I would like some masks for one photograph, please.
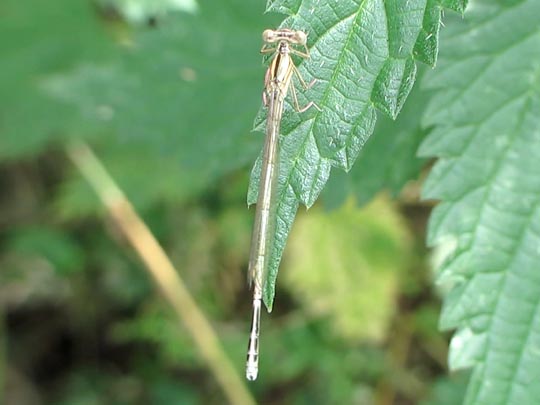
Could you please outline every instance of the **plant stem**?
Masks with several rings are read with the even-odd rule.
[[[131,204],[87,144],[80,141],[72,141],[66,148],[67,154],[72,161],[93,188],[113,219],[142,260],[166,300],[172,307],[181,321],[185,324],[193,339],[200,353],[223,390],[230,403],[235,404],[254,404],[255,402],[239,374],[224,351],[215,332],[189,292],[170,260],[164,251],[141,218],[137,214]]]

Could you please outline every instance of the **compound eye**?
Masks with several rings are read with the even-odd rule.
[[[262,36],[262,40],[265,42],[274,42],[276,41],[275,36],[275,31],[274,31],[270,29],[266,29],[265,31],[264,29]]]
[[[296,33],[295,34],[297,43],[301,45],[306,45],[307,41],[307,34],[302,31],[296,31]]]

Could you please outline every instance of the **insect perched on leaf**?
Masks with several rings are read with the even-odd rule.
[[[268,109],[266,125],[266,135],[263,152],[259,187],[253,232],[248,274],[249,283],[253,288],[253,310],[246,365],[246,379],[255,380],[258,374],[260,319],[264,284],[268,270],[276,225],[276,206],[275,201],[277,193],[278,177],[279,132],[285,97],[290,87],[295,108],[299,112],[304,112],[312,106],[320,110],[318,106],[312,101],[300,109],[294,86],[290,86],[293,75],[297,77],[304,88],[308,89],[314,84],[313,80],[308,86],[302,78],[292,60],[291,54],[297,55],[303,58],[309,58],[309,51],[307,47],[307,33],[288,29],[270,30],[264,30],[262,37],[265,45],[260,49],[262,54],[273,53],[274,55],[265,75],[265,86],[263,94],[263,103]],[[302,50],[295,48],[299,46]]]

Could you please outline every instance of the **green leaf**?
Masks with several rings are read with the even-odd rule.
[[[434,126],[434,130],[421,147],[421,155],[440,157],[424,186],[424,197],[442,200],[433,213],[430,221],[428,243],[451,251],[438,270],[438,281],[451,289],[446,295],[440,324],[443,329],[458,328],[451,342],[449,363],[452,369],[473,368],[465,402],[469,404],[540,404],[540,385],[536,382],[540,372],[540,275],[538,268],[540,256],[540,114],[540,26],[538,22],[540,4],[537,0],[497,2],[477,1],[467,21],[458,26],[445,42],[445,55],[440,68],[427,77],[426,86],[438,90],[425,115],[425,126]]]
[[[396,196],[407,182],[417,179],[426,160],[417,158],[416,154],[419,146],[429,131],[421,128],[421,116],[429,99],[429,92],[421,90],[419,86],[415,86],[412,90],[407,102],[396,121],[386,116],[379,117],[373,134],[368,140],[359,154],[356,163],[349,173],[337,171],[330,177],[322,195],[325,206],[330,208],[340,206],[350,194],[355,195],[358,204],[364,204],[368,202],[381,190],[388,189],[392,196]]]
[[[270,257],[269,271],[265,285],[264,300],[267,307],[271,311],[280,259],[299,204],[309,207],[314,203],[328,179],[332,167],[350,170],[364,144],[373,131],[376,119],[376,107],[395,119],[414,83],[416,72],[415,59],[433,64],[436,56],[437,38],[441,15],[441,7],[438,2],[422,0],[409,1],[393,0],[342,1],[322,4],[316,1],[289,1],[270,1],[270,9],[292,13],[282,24],[283,27],[293,27],[307,32],[311,59],[301,63],[299,70],[307,83],[314,78],[318,81],[305,96],[300,95],[300,105],[312,100],[322,108],[322,112],[311,110],[301,115],[294,112],[289,103],[283,114],[281,134],[280,178],[275,239]],[[248,197],[249,205],[256,201],[260,161],[253,168]],[[256,129],[261,129],[264,114],[262,110],[255,122]]]

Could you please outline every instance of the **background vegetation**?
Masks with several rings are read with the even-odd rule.
[[[6,404],[222,404],[226,395],[193,342],[191,333],[166,301],[115,221],[68,156],[73,141],[88,143],[167,252],[195,300],[215,330],[238,375],[243,376],[251,306],[245,279],[253,211],[245,208],[250,169],[260,150],[263,136],[250,130],[261,123],[260,104],[264,66],[259,55],[261,30],[279,25],[283,15],[265,14],[262,2],[229,1],[57,0],[53,2],[4,0],[0,6],[0,383]],[[258,403],[456,404],[461,403],[535,403],[539,393],[528,384],[538,373],[536,289],[538,245],[539,148],[540,52],[539,6],[534,1],[474,1],[464,22],[458,12],[448,16],[440,43],[442,59],[434,72],[414,63],[436,64],[442,9],[464,10],[466,1],[430,0],[406,3],[412,7],[422,3],[417,35],[406,58],[386,53],[378,75],[368,76],[374,60],[345,61],[331,69],[317,62],[338,46],[347,22],[347,7],[370,11],[386,6],[389,38],[407,38],[408,32],[392,31],[393,17],[408,16],[397,2],[342,2],[330,9],[310,1],[269,2],[268,6],[313,32],[312,64],[302,64],[302,73],[322,79],[312,96],[319,101],[326,87],[337,90],[347,79],[349,66],[363,66],[358,81],[370,85],[340,105],[338,92],[324,98],[322,118],[300,118],[286,110],[284,128],[290,154],[304,122],[313,121],[318,167],[334,167],[319,200],[314,203],[327,178],[316,178],[308,189],[293,178],[290,189],[298,191],[283,211],[291,225],[300,202],[314,207],[299,210],[283,256],[272,315],[263,314],[260,378],[247,387]],[[440,313],[439,294],[446,296],[441,327],[458,330],[449,359],[453,368],[475,368],[467,392],[469,373],[447,371],[449,336],[437,331]],[[360,22],[351,29],[360,44],[383,29],[356,10]],[[443,200],[427,225],[433,203],[420,201],[421,185],[430,171],[423,196]],[[338,135],[323,145],[318,136],[330,127]],[[350,118],[353,138],[338,138]],[[309,173],[315,159],[311,154],[299,167]],[[498,380],[504,393],[490,391],[489,378]],[[497,351],[525,354],[506,359],[497,358]],[[519,319],[518,327],[505,326],[501,320]],[[437,247],[431,254],[425,246],[426,237]],[[531,280],[526,286],[510,284],[514,279]],[[273,280],[265,301],[272,306]],[[320,20],[306,20],[312,9]],[[354,158],[344,159],[340,145]],[[433,168],[432,156],[443,158]]]

